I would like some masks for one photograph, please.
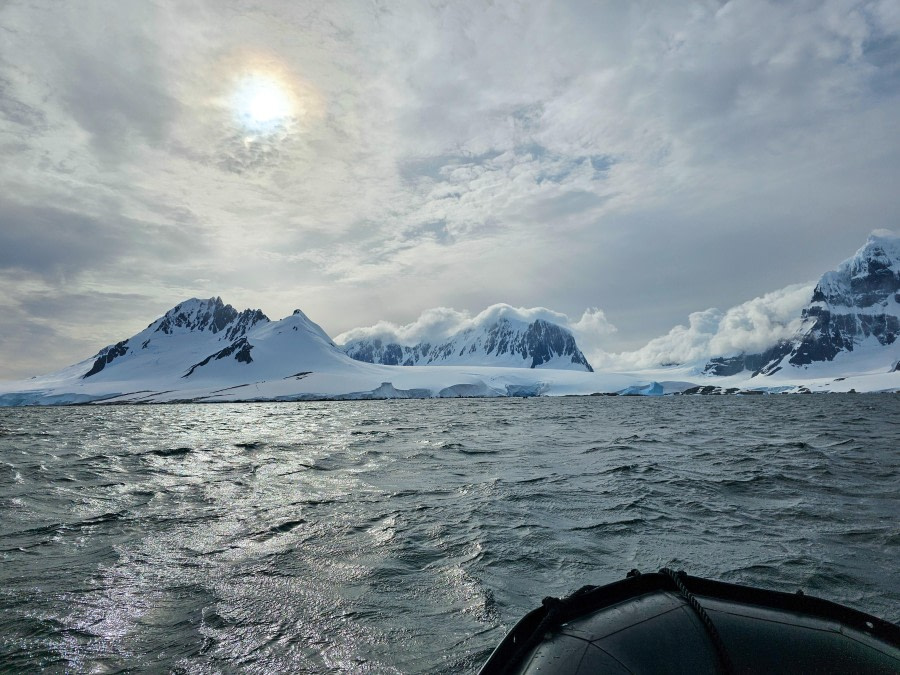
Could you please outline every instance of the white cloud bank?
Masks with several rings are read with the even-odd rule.
[[[601,367],[636,368],[648,368],[662,365],[707,360],[714,357],[761,352],[782,340],[791,338],[802,327],[801,310],[810,302],[815,283],[793,285],[766,294],[731,308],[724,312],[716,308],[690,313],[688,326],[678,325],[664,335],[651,340],[638,350],[616,354],[595,354],[595,359]]]
[[[402,325],[383,320],[371,326],[351,329],[337,336],[335,342],[342,344],[361,339],[377,339],[409,346],[424,342],[440,342],[464,330],[483,327],[503,318],[528,322],[541,319],[558,324],[572,332],[580,348],[595,368],[614,370],[643,369],[669,364],[708,360],[712,357],[761,352],[782,340],[791,338],[802,326],[801,311],[810,301],[815,283],[796,284],[765,294],[724,311],[714,308],[689,314],[687,326],[679,325],[635,351],[611,353],[604,349],[604,343],[617,329],[599,308],[588,308],[576,322],[565,314],[546,308],[518,308],[505,304],[494,304],[474,316],[468,312],[445,307],[428,309],[412,322]]]
[[[445,307],[427,309],[415,320],[403,326],[387,321],[380,321],[371,326],[351,329],[335,337],[336,344],[345,344],[353,340],[376,339],[410,346],[423,342],[433,343],[442,341],[462,331],[488,326],[501,319],[506,319],[530,323],[540,319],[557,324],[573,332],[580,347],[584,350],[586,345],[600,346],[596,342],[617,329],[606,318],[602,310],[595,308],[586,309],[579,321],[573,321],[565,314],[541,307],[529,308],[517,308],[504,303],[497,303],[473,316],[468,312]]]

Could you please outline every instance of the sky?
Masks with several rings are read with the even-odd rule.
[[[274,319],[300,308],[333,336],[383,321],[402,329],[443,315],[464,323],[500,302],[566,316],[591,355],[629,354],[636,363],[771,342],[790,328],[816,279],[858,249],[874,229],[900,229],[900,8],[896,0],[764,2],[522,1],[308,1],[5,0],[0,12],[0,379],[31,376],[73,363],[137,332],[184,298],[219,296],[239,309],[258,307]]]

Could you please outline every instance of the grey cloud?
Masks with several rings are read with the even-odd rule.
[[[273,170],[290,163],[293,146],[296,146],[296,140],[286,133],[277,134],[273,137],[263,137],[247,139],[243,133],[233,133],[224,139],[218,146],[215,153],[208,158],[225,171],[239,175],[257,173]]]
[[[101,321],[115,315],[120,321],[123,311],[152,299],[153,297],[137,293],[97,292],[74,292],[45,290],[30,292],[21,297],[19,305],[28,316],[56,321],[65,324],[84,316],[98,317]],[[143,315],[138,316],[138,310],[130,310],[131,318],[145,319]]]
[[[46,373],[63,366],[75,363],[90,357],[103,347],[130,336],[144,327],[150,319],[145,314],[149,307],[160,313],[169,307],[153,298],[140,294],[108,292],[74,292],[31,284],[32,289],[19,293],[15,300],[5,299],[0,307],[5,320],[0,323],[0,341],[8,355],[3,364],[3,378],[23,378]],[[10,281],[7,276],[1,279],[6,285]]]
[[[0,74],[0,116],[12,123],[28,129],[34,129],[46,126],[46,114],[38,108],[26,104],[16,98],[14,88],[10,79]],[[9,69],[9,63],[0,58],[0,69]]]
[[[110,229],[107,224],[86,215],[51,207],[23,205],[0,197],[0,268],[29,270],[44,275],[54,276],[75,272],[115,257],[124,243],[120,232]]]
[[[417,158],[402,159],[398,168],[401,177],[410,182],[415,182],[423,178],[428,178],[436,182],[443,181],[449,172],[462,167],[483,165],[497,158],[502,154],[500,150],[494,150],[478,154],[446,154]]]
[[[46,373],[67,364],[74,363],[84,358],[89,348],[84,342],[72,349],[72,342],[66,334],[51,324],[35,320],[23,312],[13,312],[4,309],[4,321],[0,323],[0,341],[6,354],[0,376],[4,379],[22,379]]]
[[[99,217],[68,209],[22,204],[0,197],[0,269],[21,269],[52,279],[66,278],[85,271],[102,269],[139,253],[145,266],[164,259],[174,261],[200,256],[208,246],[190,230],[148,222],[139,222],[113,214]],[[170,215],[186,216],[182,211]]]
[[[429,237],[439,244],[449,244],[453,242],[455,238],[448,229],[446,220],[438,220],[424,223],[404,233],[403,240],[415,240],[421,237]]]
[[[900,21],[891,0],[844,3],[515,1],[434,3],[262,3],[56,3],[6,2],[0,9],[0,266],[17,272],[5,284],[10,297],[27,296],[31,273],[59,292],[63,276],[78,294],[96,288],[147,295],[133,302],[148,321],[159,309],[154,298],[193,294],[237,296],[282,316],[301,303],[306,289],[323,325],[347,327],[417,315],[423,308],[450,304],[472,312],[500,301],[577,311],[599,306],[620,331],[603,337],[603,349],[632,350],[706,307],[729,307],[773,289],[815,277],[852,252],[873,227],[897,227],[900,132]],[[248,143],[222,101],[248,53],[277,63],[320,102],[319,114],[289,136]],[[71,301],[88,307],[89,297],[75,294]],[[22,313],[45,311],[27,304]]]
[[[864,46],[863,57],[873,68],[869,85],[873,93],[881,97],[890,97],[895,95],[900,85],[900,37],[894,36],[879,37],[867,41]]]
[[[92,137],[96,145],[107,155],[117,157],[128,152],[132,137],[135,133],[147,143],[158,144],[165,141],[169,124],[180,107],[167,88],[166,55],[147,31],[156,25],[154,5],[147,3],[111,3],[76,7],[77,18],[65,11],[59,11],[57,20],[66,24],[58,27],[57,44],[44,46],[59,59],[54,65],[62,76],[57,79],[63,85],[62,96],[67,111]]]
[[[538,202],[531,213],[534,219],[542,223],[556,223],[574,214],[580,214],[600,206],[607,202],[609,198],[588,191],[575,189],[568,191],[558,196]]]

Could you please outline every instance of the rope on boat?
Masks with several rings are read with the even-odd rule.
[[[567,597],[561,598],[549,596],[542,599],[544,614],[537,626],[521,642],[511,657],[506,660],[499,671],[499,675],[507,675],[515,670],[545,637],[547,633],[551,632],[558,628],[570,608],[578,602],[584,594],[596,590],[597,586],[587,585],[579,589]],[[721,637],[712,620],[696,598],[684,583],[685,571],[676,572],[668,568],[663,568],[659,572],[669,577],[687,603],[700,619],[716,650],[722,672],[727,675],[734,672],[733,665]],[[627,574],[627,579],[642,575],[636,568]]]
[[[676,572],[669,568],[664,568],[659,571],[671,579],[680,593],[701,620],[716,649],[719,658],[722,671],[727,674],[734,672],[732,663],[721,637],[712,620],[696,598],[685,585],[684,578],[685,574],[683,570]]]

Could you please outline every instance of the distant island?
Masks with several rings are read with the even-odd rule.
[[[822,276],[801,316],[797,334],[756,353],[727,354],[689,363],[661,364],[651,368],[594,371],[569,329],[543,318],[533,319],[506,305],[496,305],[478,324],[437,341],[405,344],[376,337],[356,337],[339,346],[299,309],[284,319],[272,321],[259,309],[237,310],[219,297],[185,300],[136,335],[104,348],[89,358],[56,372],[26,380],[0,383],[0,406],[72,404],[331,400],[404,398],[489,397],[604,394],[656,396],[669,394],[850,392],[900,392],[900,237],[874,234],[853,256]]]

